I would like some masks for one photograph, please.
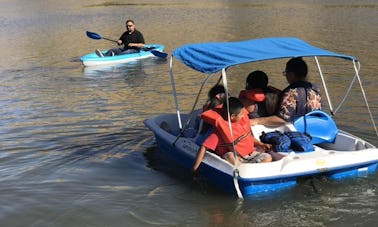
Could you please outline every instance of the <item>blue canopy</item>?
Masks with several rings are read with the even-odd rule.
[[[188,66],[203,73],[214,73],[230,66],[251,62],[283,58],[300,57],[323,56],[343,58],[350,60],[358,60],[354,57],[336,53],[313,46],[299,39],[290,37],[273,37],[271,38],[265,38],[235,42],[217,42],[193,44],[185,45],[178,48],[173,51],[173,56]]]

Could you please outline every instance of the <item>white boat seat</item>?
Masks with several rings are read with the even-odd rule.
[[[294,126],[296,130],[300,132],[309,134],[312,138],[311,144],[334,143],[337,135],[338,131],[337,127],[333,119],[326,113],[320,110],[316,110],[309,113],[304,116],[300,117],[294,121]]]

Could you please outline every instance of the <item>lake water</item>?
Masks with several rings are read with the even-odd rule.
[[[142,124],[144,119],[166,112],[175,112],[171,93],[167,61],[155,58],[111,68],[84,68],[79,57],[98,48],[105,49],[113,47],[112,43],[105,40],[94,40],[87,38],[84,31],[92,31],[116,40],[124,30],[125,19],[132,18],[148,43],[163,43],[167,54],[177,47],[188,43],[218,41],[233,41],[274,36],[294,36],[326,49],[358,57],[361,62],[361,76],[375,121],[378,120],[377,76],[378,66],[378,2],[374,0],[250,1],[244,0],[194,1],[165,0],[131,1],[69,0],[64,1],[26,0],[0,0],[1,53],[0,64],[0,218],[1,226],[373,226],[378,220],[378,174],[338,182],[321,179],[304,182],[289,190],[265,196],[246,198],[242,203],[233,195],[226,195],[207,185],[194,183],[188,172],[173,164],[157,150],[152,133]],[[353,88],[351,98],[335,116],[339,127],[356,134],[378,146],[377,137],[371,123],[360,92]],[[243,87],[245,77],[251,70],[260,69],[269,73],[271,84],[281,88],[287,86],[281,75],[285,60],[238,67],[228,73],[242,75],[231,83],[231,90],[237,92]],[[183,112],[190,110],[200,81],[203,77],[177,63],[177,84]],[[336,105],[344,94],[342,89],[350,83],[341,76],[352,74],[352,67],[348,63],[349,71],[334,72],[329,78],[332,94]],[[315,77],[310,77],[316,83],[321,84]]]

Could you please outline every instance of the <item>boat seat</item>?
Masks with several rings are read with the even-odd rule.
[[[172,131],[169,125],[166,121],[162,121],[159,125],[160,128],[169,133],[172,133]]]
[[[188,138],[195,138],[197,135],[197,130],[194,128],[187,128],[185,129],[184,129],[182,133],[183,137]]]
[[[305,116],[300,117],[293,122],[295,129],[300,132],[309,134],[312,138],[311,144],[334,143],[337,135],[338,131],[337,127],[333,119],[326,113],[320,110],[316,110],[306,114]]]

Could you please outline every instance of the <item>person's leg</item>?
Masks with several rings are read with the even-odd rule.
[[[272,162],[272,156],[270,154],[266,153],[262,153],[262,154],[264,158],[261,162]]]
[[[271,162],[272,160],[272,156],[270,154],[256,151],[246,156],[243,161],[249,163],[254,163],[267,162]]]
[[[125,50],[118,54],[120,55],[127,54],[138,53],[139,51],[135,49],[129,49]]]
[[[235,165],[235,160],[234,153],[232,152],[228,152],[224,154],[223,157],[223,158],[232,164]],[[241,164],[240,163],[239,159],[237,156],[236,161],[237,165]]]
[[[103,53],[98,49],[96,49],[95,52],[98,57],[104,57]]]
[[[122,53],[122,49],[120,48],[113,48],[109,50],[103,55],[105,56],[109,56],[120,55]]]
[[[272,151],[267,153],[270,154],[272,158],[272,161],[277,161],[285,157],[285,155],[283,155],[277,152]]]

